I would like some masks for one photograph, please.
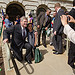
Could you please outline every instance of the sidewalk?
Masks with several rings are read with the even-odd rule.
[[[67,64],[68,58],[66,54],[66,51],[64,54],[58,55],[54,55],[52,49],[54,48],[48,44],[47,47],[48,48],[45,48],[41,45],[39,48],[43,56],[43,60],[39,63],[35,63],[34,60],[30,66],[27,62],[23,61],[22,63],[18,61],[15,59],[15,61],[17,65],[16,69],[17,67],[19,71],[18,75],[72,75],[73,73],[71,67]],[[14,70],[13,68],[11,72],[10,70],[10,73],[7,75],[17,75],[15,71]],[[25,54],[25,50],[23,50],[24,52],[23,53]],[[11,64],[12,66],[12,63]]]
[[[50,46],[48,45],[47,44],[47,49],[42,46],[39,47],[41,48],[39,48],[42,53],[43,57],[43,58],[42,62],[38,63],[34,63],[34,60],[32,63],[34,64],[30,65],[26,63],[25,62],[21,63],[16,60],[17,64],[18,67],[21,75],[72,75],[72,71],[71,67],[67,64],[67,55],[66,57],[65,53],[61,55],[55,55],[53,54]]]

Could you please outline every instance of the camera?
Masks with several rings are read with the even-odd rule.
[[[70,17],[68,15],[67,18],[67,24],[70,20]]]

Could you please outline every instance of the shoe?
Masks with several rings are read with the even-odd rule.
[[[28,64],[32,64],[31,60],[29,60],[25,59],[25,60]]]
[[[50,43],[51,47],[53,44],[51,41]]]
[[[32,64],[32,63],[29,59],[28,62],[27,60],[28,64]]]
[[[52,51],[56,51],[54,48]]]
[[[56,51],[52,53],[58,55],[59,54],[63,54]]]
[[[34,58],[30,59],[33,61],[34,61]]]
[[[48,47],[46,45],[42,45],[46,48]]]
[[[37,45],[35,46],[38,47],[41,45],[39,44]]]
[[[66,49],[66,45],[65,44],[64,49]]]

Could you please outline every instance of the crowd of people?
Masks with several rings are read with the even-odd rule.
[[[50,16],[51,11],[52,10],[48,8],[46,11],[47,12],[42,12],[38,15],[37,20],[37,31],[34,31],[33,26],[34,28],[33,22],[33,18],[31,14],[29,14],[29,19],[28,19],[24,16],[20,17],[18,16],[16,17],[16,21],[15,21],[13,26],[12,24],[8,19],[8,15],[6,15],[5,20],[4,19],[6,28],[3,33],[3,42],[5,43],[9,41],[10,41],[10,34],[12,34],[12,36],[11,47],[14,53],[12,54],[20,61],[24,60],[23,59],[22,50],[24,48],[26,49],[25,60],[26,61],[30,64],[32,63],[31,60],[34,59],[35,50],[38,45],[39,48],[40,44],[40,37],[42,33],[42,43],[45,48],[47,47],[46,44],[46,32],[48,29],[49,27],[50,29],[50,45],[53,45],[54,46],[53,53],[54,54],[56,55],[63,54],[63,52],[62,37],[63,33],[67,35],[71,42],[70,43],[70,47],[68,55],[68,64],[72,67],[74,72],[75,72],[75,64],[74,66],[75,58],[75,37],[74,39],[75,35],[75,30],[74,32],[75,28],[75,0],[73,2],[73,7],[71,11],[67,13],[69,14],[67,16],[64,11],[61,7],[60,3],[56,3],[54,7],[55,8],[55,12],[53,13],[53,17]],[[69,16],[69,21],[68,19]],[[38,44],[37,42],[38,40]]]

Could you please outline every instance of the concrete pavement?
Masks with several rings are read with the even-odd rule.
[[[15,62],[17,66],[16,69],[17,67],[19,72],[20,73],[16,74],[16,72],[14,68],[10,71],[8,71],[7,75],[68,75],[73,75],[72,69],[71,68],[67,63],[68,58],[65,51],[64,54],[58,55],[54,55],[52,49],[54,48],[48,44],[47,44],[47,48],[45,48],[41,45],[39,48],[43,56],[43,60],[39,63],[35,63],[33,60],[31,65],[30,66],[27,62],[23,61],[22,63],[18,61],[15,59]],[[25,54],[25,50],[23,50],[23,54]],[[11,63],[12,67],[13,67],[12,61]],[[46,42],[48,43],[50,42]],[[4,58],[6,58],[5,56]],[[5,66],[6,68],[6,65]]]

